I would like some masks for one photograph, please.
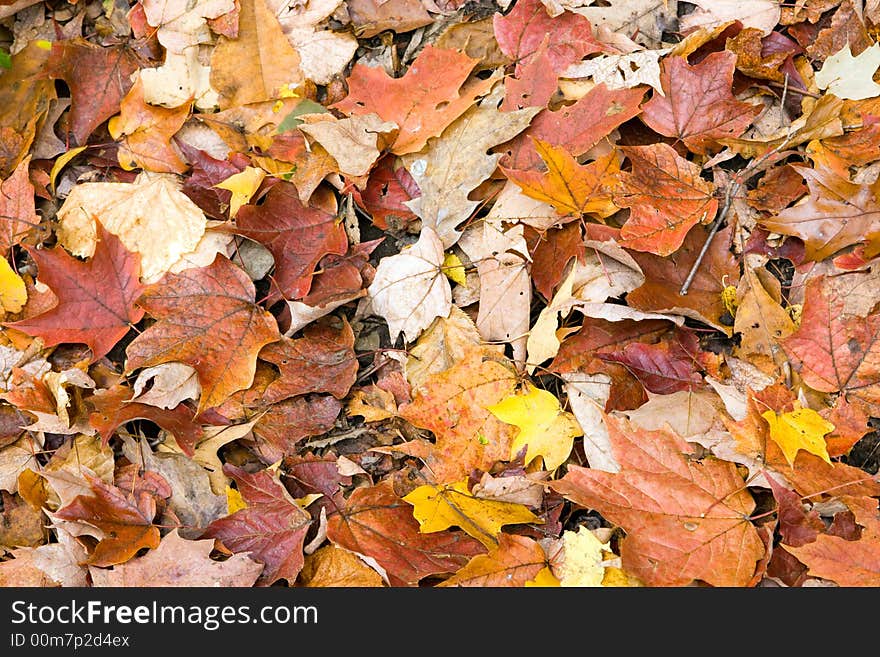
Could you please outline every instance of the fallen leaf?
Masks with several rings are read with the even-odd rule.
[[[413,506],[413,515],[419,523],[421,533],[431,533],[441,531],[456,526],[491,549],[497,544],[503,525],[540,522],[539,518],[530,511],[524,505],[477,498],[469,491],[466,479],[442,486],[423,485],[401,498]]]
[[[780,5],[770,0],[709,0],[698,0],[693,3],[697,8],[692,12],[682,17],[681,24],[681,29],[686,32],[692,29],[702,27],[709,28],[732,21],[738,21],[746,28],[752,28],[760,30],[765,35],[770,33],[780,21],[781,13]]]
[[[235,554],[222,562],[209,558],[215,543],[210,540],[186,540],[180,537],[176,528],[162,538],[158,546],[144,555],[115,566],[111,569],[102,569],[91,566],[89,570],[94,587],[252,587],[263,569],[262,565],[250,559],[247,555]]]
[[[671,431],[647,431],[630,427],[625,420],[605,416],[615,456],[621,465],[621,472],[613,474],[571,465],[564,478],[550,484],[552,488],[578,504],[597,509],[610,521],[621,526],[627,533],[621,549],[623,568],[645,582],[646,586],[684,586],[700,580],[714,586],[742,586],[750,580],[765,548],[748,517],[756,505],[732,463],[713,459],[694,461],[689,459],[690,448],[684,440]]]
[[[71,256],[60,245],[50,250],[28,248],[29,252],[38,267],[40,280],[51,288],[58,302],[49,310],[34,317],[5,325],[32,335],[41,337],[48,346],[70,342],[87,344],[91,351],[92,361],[98,360],[109,352],[143,316],[143,311],[134,305],[143,288],[139,282],[139,265],[137,256],[127,250],[117,237],[98,224],[97,229],[98,245],[90,259],[86,263]]]
[[[331,544],[323,546],[312,554],[306,555],[304,566],[300,573],[298,584],[307,587],[317,588],[358,587],[383,587],[384,583],[380,574],[357,556],[349,551]]]
[[[386,481],[377,485],[357,488],[350,496],[344,509],[328,516],[327,537],[332,544],[360,555],[376,564],[390,586],[414,587],[424,578],[432,575],[458,572],[472,557],[486,552],[482,544],[461,531],[446,531],[424,534],[419,531],[419,524],[412,516],[412,507],[396,495]]]
[[[533,580],[546,565],[546,558],[540,545],[530,537],[507,534],[501,534],[497,544],[485,555],[476,556],[449,578],[438,585],[444,587],[525,587],[529,581]]]
[[[802,449],[818,456],[830,464],[830,458],[827,451],[824,435],[832,431],[835,426],[825,420],[814,410],[807,408],[801,408],[789,412],[778,414],[771,409],[761,414],[769,425],[769,435],[780,447],[792,466],[798,451]]]
[[[229,217],[234,219],[242,206],[248,203],[260,187],[266,175],[265,171],[259,168],[249,166],[239,172],[231,175],[213,186],[217,188],[226,190],[231,193],[229,208]]]
[[[394,142],[398,129],[396,123],[381,120],[376,114],[363,114],[340,120],[323,120],[301,125],[299,129],[325,148],[328,153],[336,160],[340,173],[353,178],[366,176],[387,146]]]
[[[126,348],[126,372],[170,362],[183,362],[196,370],[202,389],[198,407],[199,412],[221,403],[235,391],[247,388],[253,380],[259,349],[280,338],[275,318],[254,303],[254,286],[244,272],[226,257],[218,255],[210,267],[189,269],[179,274],[167,273],[160,282],[148,287],[138,302],[147,313],[158,321],[132,341]]]
[[[842,49],[825,59],[821,68],[815,73],[815,82],[818,88],[839,98],[853,100],[858,100],[880,96],[880,86],[871,79],[880,65],[880,44],[876,43],[853,57],[849,41]]]
[[[12,173],[0,183],[0,217],[4,218],[0,226],[0,253],[3,257],[7,257],[12,247],[19,244],[40,225],[40,217],[36,214],[34,200],[34,189],[29,179],[28,173],[30,158],[24,157]]]
[[[236,4],[233,0],[197,0],[193,3],[182,0],[143,0],[142,4],[145,17],[149,25],[157,29],[156,36],[169,53],[178,54],[193,46],[213,41],[208,24],[208,20],[215,19],[234,11]]]
[[[429,139],[438,135],[472,106],[476,99],[488,92],[497,78],[468,80],[477,61],[460,52],[427,45],[411,64],[404,75],[398,78],[392,78],[380,68],[356,63],[348,79],[348,96],[330,107],[350,116],[377,114],[382,120],[398,125],[399,131],[390,151],[399,155],[415,153],[423,149]],[[442,84],[437,84],[436,71],[443,71]],[[492,129],[488,124],[483,129]]]
[[[573,415],[562,410],[559,400],[549,391],[527,384],[525,390],[488,407],[489,411],[502,421],[519,427],[519,431],[512,441],[510,459],[512,461],[523,447],[528,448],[523,461],[527,465],[539,455],[543,460],[543,467],[551,472],[566,462],[572,449],[574,439],[584,433]]]
[[[213,521],[201,537],[218,539],[235,554],[244,553],[253,560],[264,565],[257,582],[260,586],[268,586],[282,578],[292,585],[303,566],[304,556],[302,550],[304,539],[312,521],[308,513],[295,503],[277,477],[265,469],[252,473],[226,463],[223,468],[225,474],[234,479],[241,494],[248,506],[230,515]]]

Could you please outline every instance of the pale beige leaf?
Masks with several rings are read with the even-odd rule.
[[[40,467],[35,456],[41,449],[40,442],[28,435],[24,435],[15,442],[0,449],[0,490],[5,490],[15,494],[18,490],[18,478],[21,472],[28,468],[38,472]]]
[[[198,399],[201,389],[195,370],[190,366],[183,363],[172,362],[142,369],[139,373],[133,385],[133,397],[131,401],[167,409],[173,409],[180,403],[186,400],[194,400]],[[149,383],[150,387],[146,389]]]
[[[593,84],[603,84],[610,89],[631,88],[642,84],[650,86],[660,95],[665,95],[661,85],[659,60],[669,52],[669,48],[651,50],[642,50],[622,55],[602,55],[573,64],[560,73],[560,84],[564,86],[569,81],[591,80]]]
[[[691,0],[692,4],[696,5],[697,9],[681,18],[680,28],[684,33],[695,28],[711,28],[732,21],[740,21],[744,28],[752,28],[759,29],[764,35],[768,35],[778,24],[780,17],[780,3],[776,0]]]
[[[288,40],[301,57],[300,68],[305,78],[317,84],[326,85],[345,70],[358,48],[358,41],[352,34],[345,32],[336,32],[329,30],[318,30],[310,28],[293,28],[285,31]]]
[[[416,243],[403,249],[399,254],[383,258],[377,267],[374,278],[367,290],[373,313],[383,317],[387,321],[392,341],[396,340],[402,331],[407,342],[415,340],[431,323],[435,318],[448,316],[451,308],[451,288],[448,280],[440,269],[444,259],[443,245],[435,230],[428,226],[423,226],[419,239]]]
[[[128,250],[140,254],[142,278],[148,283],[157,280],[185,255],[196,249],[205,231],[207,220],[201,210],[181,191],[177,177],[171,174],[152,174],[140,173],[133,183],[87,182],[74,187],[57,213],[58,224],[57,235],[60,244],[77,257],[92,257],[96,243],[96,230],[94,217],[99,217],[104,228],[117,236]]]
[[[85,548],[61,527],[52,527],[58,542],[33,548],[19,548],[12,551],[13,559],[0,563],[0,587],[88,587],[87,569],[82,565],[88,558]]]
[[[564,387],[571,410],[584,433],[583,446],[590,468],[615,473],[620,472],[620,465],[614,456],[608,431],[603,416],[605,405],[610,395],[611,379],[608,375],[600,374],[589,375],[580,373],[568,373],[560,375],[565,382]]]
[[[368,173],[384,149],[394,140],[398,126],[392,122],[384,122],[377,114],[365,114],[339,120],[328,114],[311,115],[312,120],[304,118],[305,123],[299,126],[300,130],[322,146],[337,162],[340,173],[354,177],[364,176]]]
[[[182,53],[168,52],[161,67],[140,69],[140,77],[143,87],[144,102],[170,108],[178,107],[192,101],[198,110],[209,111],[217,106],[218,99],[217,92],[210,86],[210,66],[200,63],[198,46],[192,46],[185,49]]]
[[[157,34],[160,43],[171,53],[181,53],[188,47],[212,41],[212,36],[206,20],[216,18],[232,11],[235,7],[234,0],[143,0],[142,4],[148,22],[151,26],[159,28]]]
[[[526,196],[518,185],[510,180],[506,180],[503,188],[499,193],[485,218],[492,221],[505,221],[512,222],[517,221],[532,227],[539,231],[543,231],[559,223],[560,219],[554,208],[548,203]]]
[[[873,77],[880,65],[880,44],[876,43],[864,50],[857,56],[853,56],[848,42],[841,50],[826,58],[820,70],[816,71],[815,78],[816,85],[821,89],[840,98],[852,100],[862,100],[880,95],[880,85],[873,81]]]

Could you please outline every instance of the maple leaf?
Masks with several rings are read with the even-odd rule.
[[[476,556],[451,577],[440,583],[439,587],[523,587],[529,581],[535,578],[542,569],[546,567],[547,560],[543,550],[537,542],[529,537],[502,533],[498,538],[498,543],[491,548],[488,554]]]
[[[416,426],[432,431],[436,437],[436,444],[406,444],[398,448],[418,452],[426,461],[437,482],[442,483],[455,481],[477,469],[488,471],[496,461],[509,459],[513,428],[492,415],[487,408],[514,393],[516,377],[509,362],[479,348],[472,348],[455,365],[428,378],[410,403],[399,406],[399,412],[402,417]]]
[[[868,497],[841,496],[841,500],[854,514],[858,524],[864,528],[858,540],[850,540],[825,533],[818,536],[814,542],[797,547],[784,548],[807,565],[810,574],[837,582],[841,587],[875,587],[880,585],[880,565],[877,561],[877,549],[880,542],[880,524],[877,520],[877,504],[875,499]]]
[[[53,43],[47,69],[50,77],[64,80],[71,92],[70,129],[77,145],[84,145],[89,137],[96,128],[119,111],[121,101],[133,85],[131,75],[140,68],[141,60],[133,50],[125,46],[99,46],[79,37]]]
[[[446,531],[424,534],[419,531],[419,524],[412,516],[412,506],[396,495],[388,481],[373,486],[361,487],[352,492],[345,507],[328,516],[327,538],[335,545],[373,560],[384,570],[390,586],[415,586],[425,577],[438,574],[455,573],[473,557],[485,553],[486,549],[480,542],[460,531]]]
[[[590,21],[575,13],[565,12],[552,17],[543,3],[538,0],[519,0],[506,15],[497,13],[492,17],[495,37],[503,53],[512,59],[516,64],[515,74],[521,78],[523,70],[535,56],[545,37],[549,37],[547,45],[548,62],[553,72],[557,73],[572,63],[581,60],[587,55],[604,50],[604,46],[594,38]]]
[[[807,385],[822,392],[844,392],[849,400],[859,399],[871,404],[880,402],[880,355],[878,337],[880,330],[880,315],[873,314],[866,317],[847,311],[844,298],[825,276],[816,276],[807,282],[801,322],[798,330],[781,343],[784,350]]]
[[[311,522],[309,514],[297,505],[276,476],[265,470],[251,473],[227,463],[223,467],[224,473],[234,479],[247,507],[211,523],[203,534],[203,538],[217,538],[233,553],[247,553],[250,558],[264,565],[257,584],[266,587],[281,579],[285,579],[290,583],[294,582],[303,565],[304,556],[302,550],[304,540]]]
[[[143,310],[134,305],[143,288],[139,281],[139,260],[137,255],[128,251],[117,237],[97,223],[98,244],[92,257],[86,262],[74,258],[59,246],[49,250],[28,247],[28,252],[37,264],[39,279],[51,288],[57,298],[57,303],[50,309],[34,317],[4,324],[28,334],[41,337],[47,346],[70,342],[86,344],[91,349],[93,362],[105,356],[143,315]]]
[[[280,181],[273,185],[260,205],[245,205],[236,214],[234,232],[259,242],[268,248],[275,260],[275,268],[272,278],[272,295],[269,302],[278,300],[278,296],[294,299],[302,298],[309,292],[315,268],[322,257],[328,254],[346,255],[348,242],[344,227],[335,215],[321,208],[308,206],[301,203],[296,188],[290,183]]]
[[[508,168],[521,170],[540,169],[544,164],[534,147],[534,139],[562,147],[575,158],[581,156],[605,138],[616,128],[641,112],[639,105],[645,93],[643,88],[612,90],[600,83],[573,104],[552,111],[548,109],[540,112],[532,121],[528,129],[503,147],[505,155],[502,164]]]
[[[804,242],[806,259],[819,261],[833,255],[842,249],[855,244],[867,244],[866,257],[872,257],[880,251],[880,183],[868,184],[857,184],[822,166],[814,168],[792,165],[795,170],[803,176],[810,190],[809,198],[772,216],[760,220],[761,225],[773,232],[800,237]]]
[[[526,195],[553,205],[561,215],[594,214],[604,219],[619,210],[612,200],[612,191],[616,187],[620,170],[619,156],[614,150],[583,167],[564,149],[535,138],[535,149],[547,167],[547,172],[513,170],[502,167],[502,171],[523,190]]]
[[[503,526],[510,524],[541,522],[525,505],[477,498],[469,491],[467,478],[444,486],[422,485],[401,498],[413,506],[413,516],[418,520],[421,533],[431,533],[445,530],[455,525],[481,542],[489,549],[496,545]]]
[[[219,93],[218,103],[221,110],[281,98],[284,94],[293,92],[303,84],[303,77],[300,68],[301,58],[284,34],[278,19],[268,6],[266,0],[241,0],[238,24],[238,33],[236,38],[220,36],[211,56],[210,84]]]
[[[199,412],[223,402],[229,395],[250,385],[255,374],[257,355],[262,347],[281,338],[274,317],[254,303],[255,287],[244,271],[219,254],[210,266],[185,270],[179,274],[167,273],[160,282],[148,287],[138,301],[139,305],[158,321],[132,341],[126,349],[126,371],[132,372],[140,368],[176,361],[188,364],[196,370],[202,389],[198,408]]]
[[[187,103],[174,108],[159,107],[147,104],[144,98],[144,88],[142,79],[139,75],[121,102],[118,116],[113,116],[108,123],[108,130],[112,138],[121,142],[117,154],[120,166],[127,170],[138,168],[161,173],[183,173],[188,166],[181,160],[170,140],[179,131],[190,115],[190,107]]]
[[[212,39],[207,20],[215,19],[234,11],[237,3],[232,0],[199,0],[191,4],[185,0],[144,0],[142,4],[145,19],[150,26],[157,28],[156,35],[159,41],[170,53],[180,53],[190,47],[203,43],[209,43]]]
[[[666,257],[680,248],[691,228],[698,223],[708,224],[713,220],[718,208],[718,201],[713,195],[713,185],[700,177],[701,168],[678,155],[668,144],[657,143],[644,146],[625,147],[621,149],[632,164],[632,173],[620,173],[620,186],[613,196],[614,203],[621,207],[630,208],[630,217],[620,232],[621,246]]]
[[[704,154],[715,148],[718,139],[739,137],[761,111],[764,106],[745,103],[736,99],[731,92],[736,55],[728,51],[709,54],[698,64],[691,66],[684,57],[670,56],[661,61],[661,82],[665,95],[656,95],[643,106],[642,120],[660,134],[682,140],[688,149],[696,153]]]
[[[627,421],[606,414],[605,419],[614,454],[622,469],[616,474],[571,465],[564,478],[550,483],[552,488],[578,504],[596,509],[606,518],[628,532],[621,549],[623,568],[645,582],[646,586],[683,586],[700,579],[713,586],[743,586],[753,577],[757,561],[764,555],[764,546],[748,516],[756,506],[733,463],[709,458],[699,461],[688,458],[692,448],[681,437],[670,431],[647,431],[630,426]]]
[[[658,394],[670,394],[678,391],[689,390],[699,386],[703,380],[696,365],[694,355],[679,341],[671,340],[653,344],[646,344],[638,342],[632,342],[621,349],[597,355],[599,359],[620,363],[626,367],[642,384],[650,392]]]
[[[421,190],[421,196],[404,204],[422,219],[422,225],[435,228],[446,249],[455,244],[460,236],[457,226],[468,219],[480,202],[469,199],[469,194],[494,172],[502,153],[487,154],[490,148],[509,140],[524,130],[540,108],[528,108],[511,112],[501,112],[491,106],[485,107],[478,105],[466,111],[424,150],[403,157],[404,164]]]
[[[89,569],[94,587],[252,587],[263,569],[262,565],[250,559],[247,555],[235,554],[222,562],[209,558],[215,543],[210,540],[186,540],[180,537],[176,528],[162,538],[158,546],[144,555],[115,566],[109,570],[93,567]]]
[[[544,468],[550,471],[555,470],[567,460],[572,448],[574,438],[583,435],[583,431],[572,414],[562,410],[558,399],[550,392],[532,385],[527,385],[525,390],[487,408],[496,418],[519,427],[519,431],[512,441],[510,459],[512,461],[523,447],[528,447],[523,461],[527,465],[537,456],[542,456]]]
[[[880,65],[880,44],[875,44],[853,57],[850,44],[848,41],[843,49],[826,58],[821,67],[815,74],[815,82],[818,87],[839,98],[857,100],[875,97],[880,95],[880,86],[871,79]]]
[[[818,456],[830,464],[831,463],[824,437],[828,433],[834,429],[834,425],[826,421],[815,411],[809,408],[799,408],[779,415],[773,410],[764,411],[761,415],[769,423],[769,435],[780,447],[789,463],[793,465],[797,452],[802,449]]]
[[[128,561],[142,548],[157,548],[160,543],[159,529],[152,522],[156,513],[156,499],[148,493],[140,492],[131,497],[115,486],[107,484],[97,477],[84,471],[82,475],[91,490],[90,494],[77,496],[68,504],[57,511],[54,516],[63,520],[80,522],[97,529],[99,541],[86,562],[92,566],[110,566]]]
[[[382,576],[355,554],[331,544],[323,546],[313,553],[306,556],[305,563],[297,584],[308,587],[381,587],[385,586]]]
[[[442,273],[440,268],[444,261],[443,245],[436,231],[428,226],[422,228],[418,242],[401,250],[399,254],[383,258],[376,269],[375,275],[367,290],[373,312],[385,318],[391,338],[396,341],[402,332],[405,341],[411,342],[438,317],[447,317],[451,308],[452,296],[449,281]]]
[[[360,202],[368,212],[374,225],[383,230],[393,227],[403,227],[417,217],[404,203],[419,195],[418,186],[396,156],[386,155],[379,159],[370,174],[366,187],[360,195]]]
[[[40,224],[40,217],[35,213],[34,190],[28,176],[30,158],[25,156],[9,177],[0,182],[0,256],[7,257],[13,246],[17,245]]]
[[[329,107],[351,115],[377,114],[382,120],[395,123],[400,130],[391,147],[391,152],[401,155],[420,151],[431,137],[436,136],[472,106],[477,98],[485,94],[495,82],[495,78],[468,80],[477,61],[458,51],[442,49],[430,44],[421,50],[404,75],[399,78],[392,78],[380,67],[372,67],[359,62],[354,66],[348,79],[348,96]],[[436,76],[438,71],[443,71],[440,85]]]

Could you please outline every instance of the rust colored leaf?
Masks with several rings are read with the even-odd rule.
[[[531,277],[536,290],[549,302],[552,298],[557,286],[562,280],[566,267],[573,257],[583,259],[585,252],[582,230],[579,222],[569,222],[559,228],[551,228],[544,232],[539,238],[536,245],[530,249],[532,258]]]
[[[641,382],[647,391],[659,394],[669,394],[684,390],[691,390],[702,384],[703,380],[694,356],[673,339],[655,344],[646,344],[639,342],[632,342],[622,349],[598,356],[600,359],[620,363]]]
[[[486,552],[482,544],[460,531],[451,530],[426,534],[420,533],[418,522],[412,517],[412,507],[395,494],[390,483],[384,482],[377,485],[358,488],[349,497],[346,507],[328,517],[327,537],[333,544],[374,560],[386,571],[390,586],[416,586],[426,576],[456,573],[473,557]]]
[[[185,123],[190,114],[191,105],[186,103],[176,108],[167,108],[147,104],[144,99],[143,83],[139,75],[121,102],[119,115],[112,117],[108,123],[108,129],[112,138],[121,142],[117,154],[120,166],[128,171],[137,168],[155,172],[182,173],[188,168],[172,144],[171,139]]]
[[[774,497],[777,503],[777,521],[782,543],[789,547],[797,547],[814,541],[820,532],[824,531],[825,525],[817,512],[813,509],[807,510],[798,494],[782,485],[772,476],[767,476]]]
[[[99,46],[83,38],[76,38],[53,43],[48,65],[48,72],[51,77],[64,80],[71,92],[70,129],[76,145],[84,145],[93,131],[105,121],[119,112],[122,99],[129,91],[133,84],[130,76],[143,65],[136,53],[124,45],[114,46]]]
[[[274,401],[308,393],[330,393],[338,399],[345,398],[355,381],[358,367],[354,351],[354,335],[348,321],[344,318],[326,318],[309,325],[304,329],[302,338],[294,339],[286,338],[266,346],[260,353],[260,359],[273,364],[278,368],[280,375],[265,391],[265,400]]]
[[[233,478],[247,507],[227,516],[213,521],[201,537],[218,539],[233,553],[247,553],[250,558],[265,565],[256,583],[260,586],[268,586],[282,578],[292,585],[304,563],[303,543],[311,521],[310,515],[296,504],[279,480],[277,475],[265,470],[250,473],[243,469],[228,463],[223,466],[224,474]]]
[[[346,506],[344,487],[351,486],[352,477],[340,474],[335,453],[327,453],[321,456],[308,452],[304,454],[298,454],[284,459],[282,466],[282,481],[295,500],[315,493],[322,496],[308,507],[317,517],[320,513],[320,509],[324,507],[328,517]]]
[[[57,298],[57,303],[49,310],[34,317],[5,325],[31,335],[41,337],[48,346],[66,343],[81,343],[90,346],[93,362],[106,355],[134,324],[143,317],[143,310],[134,305],[143,288],[139,281],[139,257],[124,248],[119,239],[96,221],[98,243],[94,254],[86,263],[70,255],[60,246],[49,249],[26,248],[38,266],[38,279],[50,287]]]
[[[327,254],[346,255],[348,242],[344,227],[335,215],[322,209],[301,204],[297,189],[292,184],[282,181],[273,185],[260,205],[247,205],[242,207],[236,216],[234,232],[259,242],[268,248],[275,260],[275,269],[272,275],[272,294],[270,302],[279,298],[300,299],[309,292],[316,265]]]
[[[644,88],[611,90],[603,83],[597,85],[575,103],[555,111],[545,110],[536,115],[527,129],[499,149],[507,154],[500,163],[511,169],[525,170],[532,169],[540,170],[544,167],[541,158],[535,149],[533,139],[541,140],[563,148],[576,158],[582,155],[606,137],[617,127],[639,114],[640,110],[639,104],[644,96]]]
[[[548,62],[553,73],[559,73],[569,65],[582,59],[587,55],[605,50],[603,44],[595,40],[589,20],[578,14],[566,11],[554,17],[549,14],[544,4],[538,0],[519,0],[505,16],[497,12],[493,18],[495,37],[503,53],[516,63],[515,75],[522,78],[522,69],[528,65],[540,47],[545,37],[549,37],[547,46]]]
[[[714,219],[718,206],[712,184],[700,177],[700,168],[677,154],[671,147],[662,142],[644,146],[626,147],[621,149],[632,164],[632,173],[622,172],[620,189],[613,196],[616,205],[630,208],[630,217],[620,232],[621,246],[662,256],[668,256],[680,248],[691,228],[699,223],[708,224]]]
[[[819,261],[832,256],[845,247],[857,244],[866,244],[866,257],[871,258],[880,253],[880,182],[870,184],[856,184],[826,168],[792,165],[806,180],[811,194],[806,201],[783,210],[778,215],[760,219],[761,225],[771,231],[801,238],[805,243],[807,259]]]
[[[632,426],[625,420],[606,415],[605,420],[614,454],[622,469],[616,474],[571,465],[563,479],[550,483],[552,488],[574,502],[597,510],[609,521],[621,526],[627,533],[621,549],[623,568],[651,586],[683,586],[699,581],[715,586],[743,586],[752,579],[758,561],[766,549],[748,517],[756,505],[734,463],[710,458],[694,460],[690,444],[672,431],[648,431]]]
[[[152,524],[156,511],[156,499],[143,491],[135,496],[130,496],[120,489],[84,471],[82,475],[93,493],[87,495],[78,495],[67,505],[56,512],[58,518],[87,524],[99,530],[98,542],[88,559],[88,563],[95,566],[110,566],[128,561],[142,548],[157,548],[160,543],[159,529]]]
[[[739,137],[760,112],[763,106],[741,102],[734,97],[731,91],[737,56],[728,50],[708,55],[698,64],[691,66],[685,57],[671,56],[662,60],[660,78],[665,95],[655,94],[649,102],[644,105],[642,118],[648,126],[663,135],[681,140],[688,149],[696,153],[704,154],[718,149],[717,139]]]
[[[329,395],[303,395],[283,400],[268,407],[253,429],[258,449],[269,461],[273,462],[297,452],[296,444],[305,438],[323,434],[331,429],[343,406],[341,402]]]
[[[129,373],[139,368],[177,361],[188,364],[196,370],[202,389],[198,409],[199,413],[223,402],[231,393],[247,388],[253,380],[258,352],[264,346],[280,338],[275,318],[254,303],[254,286],[244,271],[224,256],[218,255],[210,266],[184,270],[180,274],[168,273],[157,283],[148,287],[137,303],[158,321],[137,337],[126,349],[126,368]]]
[[[674,312],[708,324],[726,333],[731,334],[731,328],[722,323],[721,318],[727,311],[723,303],[721,295],[725,285],[736,285],[739,278],[739,267],[736,259],[730,251],[731,226],[721,229],[713,240],[685,296],[679,294],[682,285],[706,240],[708,230],[701,226],[696,226],[688,232],[679,250],[667,257],[636,251],[631,253],[645,274],[646,280],[644,284],[627,295],[627,304],[642,311],[663,312]]]
[[[803,178],[793,166],[786,164],[769,170],[760,180],[756,188],[748,192],[748,202],[754,209],[777,213],[808,192],[807,187],[804,183]]]
[[[29,179],[28,173],[30,158],[25,157],[10,176],[0,183],[0,257],[7,257],[12,247],[18,244],[40,224],[40,217],[35,213],[34,189]]]
[[[383,68],[356,63],[348,79],[348,96],[330,107],[351,116],[375,113],[384,120],[397,123],[399,132],[390,152],[401,155],[420,151],[430,138],[438,135],[469,108],[477,98],[488,91],[495,79],[467,81],[477,61],[460,52],[427,45],[419,54],[401,78],[390,78]]]
[[[498,355],[479,348],[472,348],[452,367],[429,377],[411,403],[399,406],[399,414],[410,423],[435,433],[436,443],[425,448],[421,442],[411,446],[420,448],[418,456],[424,458],[437,483],[451,483],[467,476],[475,469],[488,471],[498,460],[507,461],[510,455],[510,442],[514,428],[495,417],[487,408],[513,394],[517,384],[516,375],[509,361],[500,359]]]
[[[117,385],[107,389],[98,391],[87,399],[87,403],[90,408],[89,423],[101,436],[102,444],[106,445],[119,427],[135,419],[147,419],[174,435],[177,443],[187,455],[192,456],[194,447],[203,435],[202,427],[194,421],[194,412],[183,403],[172,409],[165,409],[150,405],[131,401],[133,390],[125,385]]]
[[[226,160],[216,159],[206,152],[181,141],[175,141],[184,158],[192,168],[184,180],[181,190],[208,216],[221,221],[227,219],[232,192],[224,189],[216,188],[215,185],[242,171],[249,164],[249,160],[241,154],[230,154]]]
[[[857,540],[847,540],[838,536],[824,534],[817,537],[816,541],[797,547],[785,548],[807,566],[810,575],[832,580],[844,587],[875,587],[880,585],[880,561],[878,557],[880,545],[880,523],[877,519],[877,500],[870,497],[855,497],[845,496],[841,499],[853,512],[859,525],[864,528],[861,537]]]
[[[440,584],[441,587],[524,587],[526,582],[534,579],[538,573],[547,565],[547,559],[541,546],[534,540],[525,536],[506,534],[499,534],[498,544],[485,555],[476,556],[454,575]]]
[[[782,347],[807,385],[822,392],[844,392],[849,400],[859,399],[872,405],[880,401],[880,315],[860,316],[847,310],[844,297],[838,294],[838,288],[829,283],[827,277],[817,276],[807,283],[802,316],[798,330],[782,342]]]

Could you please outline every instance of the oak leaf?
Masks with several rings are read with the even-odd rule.
[[[251,473],[228,463],[223,466],[224,473],[234,479],[247,507],[227,516],[213,521],[201,537],[218,539],[233,553],[247,553],[250,558],[265,565],[256,583],[260,586],[268,586],[281,579],[286,579],[292,585],[303,565],[304,557],[302,549],[306,534],[312,521],[308,513],[297,505],[279,480],[278,475],[265,470]]]
[[[677,154],[669,145],[659,142],[644,146],[625,147],[621,149],[632,164],[632,173],[620,173],[620,186],[613,196],[614,203],[621,207],[630,208],[630,216],[620,232],[621,246],[662,256],[668,256],[680,248],[691,228],[699,223],[708,224],[713,220],[718,208],[718,202],[713,193],[713,185],[700,177],[701,168]]]
[[[250,559],[247,555],[235,554],[222,562],[209,558],[215,543],[210,540],[186,540],[180,537],[176,528],[162,538],[158,546],[144,555],[108,569],[90,567],[89,571],[94,587],[252,587],[263,569],[262,565]]]
[[[739,137],[762,110],[763,105],[754,105],[737,100],[731,92],[736,55],[728,50],[711,54],[692,67],[684,57],[670,56],[661,62],[661,81],[665,94],[655,96],[643,106],[642,118],[647,125],[662,135],[682,140],[686,147],[695,153],[704,154],[716,149],[717,139]]]
[[[57,297],[57,303],[51,309],[36,316],[5,325],[41,338],[47,346],[64,343],[84,343],[91,349],[93,362],[107,354],[143,316],[143,310],[134,305],[143,289],[139,281],[139,257],[125,248],[121,240],[97,223],[98,244],[91,258],[86,262],[74,258],[58,245],[52,250],[28,248],[29,253],[37,264],[39,280],[49,286]]]
[[[605,417],[615,456],[622,467],[616,475],[572,465],[564,478],[550,484],[552,488],[578,504],[598,510],[609,521],[619,525],[627,532],[621,550],[623,568],[651,586],[684,586],[699,580],[714,586],[744,586],[752,577],[765,548],[748,516],[756,507],[733,463],[709,458],[700,461],[689,458],[691,446],[671,430],[647,431],[631,427],[627,421],[609,415]]]
[[[511,534],[500,534],[498,540],[498,544],[492,547],[488,554],[476,556],[449,578],[440,583],[439,587],[522,587],[535,578],[546,565],[547,561],[544,552],[539,543],[530,537]]]
[[[402,499],[413,506],[413,515],[419,523],[421,533],[431,533],[441,531],[456,526],[485,545],[489,549],[496,545],[503,526],[510,524],[541,522],[528,508],[521,504],[484,499],[475,496],[469,491],[467,478],[444,486],[430,485],[422,485],[407,494]]]
[[[210,266],[166,274],[161,281],[148,287],[137,303],[157,321],[126,347],[126,368],[127,372],[168,362],[184,362],[196,370],[202,389],[198,407],[199,412],[223,402],[229,395],[250,385],[255,374],[257,355],[262,347],[281,338],[274,317],[254,303],[254,286],[243,270],[220,254]]]
[[[442,49],[430,44],[423,48],[401,78],[392,78],[380,67],[369,66],[361,62],[356,63],[348,79],[348,96],[329,107],[350,115],[376,114],[384,121],[395,123],[400,129],[391,147],[391,152],[400,155],[419,152],[431,137],[435,137],[473,105],[477,98],[488,92],[497,78],[468,80],[477,61],[458,51]],[[436,77],[439,71],[443,71],[442,78]]]
[[[332,544],[373,560],[381,567],[390,586],[415,586],[426,576],[458,572],[472,557],[486,552],[483,544],[460,531],[446,531],[424,534],[419,531],[419,523],[413,518],[411,506],[395,494],[389,482],[355,489],[348,499],[345,508],[328,516],[327,537]]]
[[[160,543],[159,528],[153,524],[156,511],[156,499],[145,491],[130,496],[120,489],[84,471],[82,475],[91,490],[90,494],[77,496],[68,504],[57,511],[54,516],[61,519],[85,524],[97,530],[98,541],[86,563],[95,566],[110,566],[128,561],[142,548],[157,548]]]

